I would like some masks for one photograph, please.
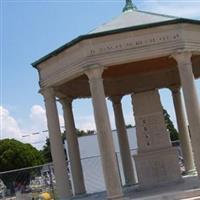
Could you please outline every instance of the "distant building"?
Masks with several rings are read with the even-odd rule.
[[[80,155],[82,159],[100,155],[98,143],[97,136],[96,134],[92,135],[91,135],[80,137],[78,139],[80,151]],[[136,154],[137,144],[136,132],[135,128],[128,128],[127,131],[128,136],[129,140],[130,150],[136,150],[134,151]],[[119,153],[119,145],[118,141],[117,134],[116,130],[113,130],[112,135],[113,133],[113,137],[115,148],[115,152]],[[65,149],[67,149],[67,144],[65,140]]]

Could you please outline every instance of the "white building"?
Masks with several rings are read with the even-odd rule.
[[[85,183],[87,193],[91,193],[100,192],[106,190],[104,181],[103,174],[100,157],[100,153],[98,143],[97,135],[95,134],[93,135],[92,135],[80,137],[78,139],[80,151],[80,156],[82,160],[82,165]],[[116,130],[112,131],[112,132],[115,148],[118,164],[121,180],[123,186],[125,184],[125,180],[122,167],[122,163],[120,155],[120,151],[119,146],[117,134]],[[136,132],[135,128],[128,128],[127,131],[129,142],[130,147],[131,155],[136,155],[137,151],[137,143]],[[134,159],[133,161],[132,159],[134,168],[135,176],[137,176],[136,173]],[[68,149],[66,141],[65,142],[65,149]],[[68,157],[69,159],[69,154]],[[74,192],[74,187],[73,190]]]

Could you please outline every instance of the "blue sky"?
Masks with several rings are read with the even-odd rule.
[[[21,136],[46,129],[46,123],[44,106],[42,96],[37,93],[39,89],[37,71],[29,65],[34,61],[79,35],[84,34],[121,13],[125,0],[109,0],[83,1],[79,0],[63,1],[17,1],[1,0],[1,100],[0,104],[1,108],[1,134],[0,138],[11,137],[28,141],[32,143],[43,141],[47,135],[39,135],[31,136],[26,139]],[[200,1],[196,0],[181,0],[167,1],[135,0],[138,9],[154,12],[179,16],[189,18],[200,19]],[[90,100],[80,101],[76,100],[74,103],[74,112],[77,128],[84,129],[91,129],[95,128],[94,123],[92,106]],[[175,119],[170,92],[164,89],[161,93],[162,103],[169,112],[174,122]],[[124,114],[127,123],[133,123],[133,118],[130,97],[124,97],[123,102]],[[108,104],[112,127],[114,128],[113,112],[110,101]],[[198,93],[200,91],[200,80],[196,81]],[[62,113],[60,110],[60,116],[61,124],[63,124]]]

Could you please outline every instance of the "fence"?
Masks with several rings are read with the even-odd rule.
[[[56,199],[56,184],[53,167],[52,163],[47,164],[35,167],[31,167],[18,170],[14,170],[0,173],[0,199],[4,199],[9,200],[7,199],[28,200],[36,200],[40,199],[41,194],[44,195],[51,195],[52,199]],[[105,190],[105,185],[102,167],[101,162],[101,156],[94,156],[92,157],[84,158],[81,160],[83,171],[86,189],[87,194],[93,193],[100,192]],[[122,185],[124,185],[125,181],[123,173],[122,164],[120,153],[117,152],[116,155],[119,171],[120,176]],[[74,194],[73,184],[71,174],[70,163],[66,162],[69,168],[69,177],[71,181],[72,191]],[[132,157],[137,154],[137,150],[133,149],[131,152]],[[135,164],[133,159],[133,165],[135,170]],[[7,187],[3,184],[3,182],[6,183]],[[137,178],[136,171],[134,171]]]
[[[39,199],[39,194],[40,194],[45,191],[54,196],[53,191],[54,193],[55,178],[53,174],[53,168],[52,164],[46,164],[40,166],[25,168],[18,170],[13,170],[6,172],[1,172],[0,175],[0,199],[13,199],[26,200]]]
[[[56,183],[52,163],[34,167],[26,168],[4,172],[0,172],[0,199],[13,199],[26,200],[39,199],[41,194],[47,195],[49,194],[44,194],[45,192],[51,194],[52,198],[56,199],[55,189],[56,187]],[[101,162],[101,156],[94,156],[92,157],[84,158],[81,160],[83,171],[85,184],[87,193],[93,193],[100,192],[105,190],[105,185],[102,167]],[[124,184],[124,175],[123,177],[121,158],[119,153],[116,153],[117,160],[119,169],[119,173],[123,184]],[[69,177],[71,181],[72,188],[72,192],[74,193],[73,182],[71,175],[70,163],[66,162],[69,168]],[[132,150],[132,155],[136,153],[136,150]]]

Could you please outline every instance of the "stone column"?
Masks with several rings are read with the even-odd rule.
[[[115,115],[115,120],[119,144],[120,149],[120,153],[122,161],[123,171],[125,179],[125,182],[126,186],[132,185],[136,183],[134,175],[132,160],[130,150],[128,138],[126,128],[124,119],[123,114],[121,102],[122,97],[120,96],[115,96],[110,98],[111,102],[112,101],[114,113]]]
[[[175,109],[176,116],[179,133],[180,140],[183,157],[184,161],[185,169],[187,174],[193,171],[194,171],[195,167],[193,158],[193,154],[192,149],[191,142],[188,129],[186,120],[184,112],[182,99],[181,96],[180,88],[170,88],[172,92],[173,100],[174,105]]]
[[[67,166],[65,158],[64,149],[64,148],[61,137],[60,127],[59,123],[58,114],[54,92],[52,88],[49,88],[42,91],[42,93],[44,97],[46,110],[47,122],[49,132],[49,136],[51,148],[51,153],[53,161],[54,166],[54,170],[56,181],[56,190],[58,194],[60,200],[66,200],[70,197],[72,196],[69,179],[67,171]]]
[[[113,141],[111,128],[109,120],[108,112],[105,98],[105,94],[104,89],[102,77],[103,69],[101,68],[95,68],[87,70],[86,75],[88,76],[89,80],[90,89],[91,93],[95,119],[97,131],[97,136],[100,150],[103,170],[105,182],[107,190],[107,193],[108,199],[121,199],[122,197],[122,191],[117,164],[115,153],[114,145]]]
[[[189,126],[191,134],[192,147],[193,149],[194,156],[196,168],[198,172],[199,178],[200,176],[200,144],[200,108],[196,90],[194,77],[192,69],[192,65],[191,58],[192,54],[189,52],[184,52],[182,53],[178,53],[172,56],[174,57],[174,58],[177,62],[180,78],[182,86],[185,103],[187,115],[188,116]]]
[[[67,97],[65,98],[60,99],[60,100],[61,103],[63,108],[65,125],[66,133],[66,137],[68,146],[68,150],[70,163],[72,173],[73,183],[76,196],[78,194],[82,194],[86,193],[84,182],[83,172],[82,169],[80,157],[80,153],[78,141],[74,120],[72,108],[72,100],[74,99],[68,98]]]

